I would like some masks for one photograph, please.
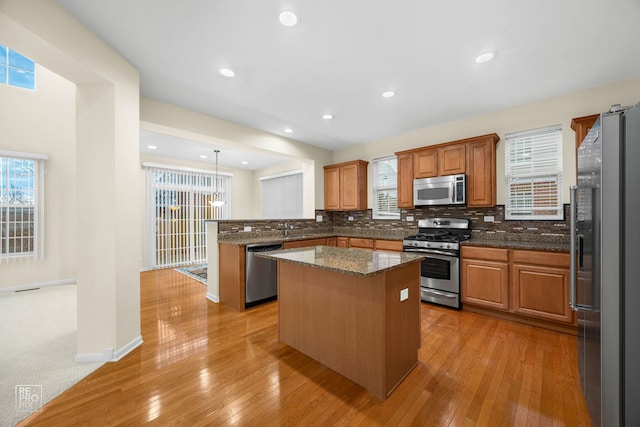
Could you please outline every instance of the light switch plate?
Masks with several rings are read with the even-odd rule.
[[[317,215],[316,218],[316,222],[322,222],[323,220],[323,219],[322,215]]]
[[[400,290],[400,301],[404,301],[408,299],[408,288],[407,288]]]
[[[354,221],[354,217],[353,216],[349,216],[348,219],[350,221]]]
[[[411,222],[414,221],[414,216],[407,216],[406,219],[407,222]]]
[[[494,216],[484,216],[484,222],[490,222],[490,223],[494,222]]]
[[[244,226],[244,230],[242,231],[246,232],[250,232],[252,231],[252,227],[250,226]]]

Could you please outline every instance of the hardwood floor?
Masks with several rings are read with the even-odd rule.
[[[21,424],[30,426],[87,425],[139,425],[150,422],[158,425],[327,426],[591,426],[580,387],[577,369],[575,337],[467,312],[460,312],[422,303],[422,347],[419,353],[420,363],[386,401],[381,401],[359,386],[302,354],[277,342],[277,300],[240,312],[205,300],[206,288],[198,282],[170,269],[141,273],[141,313],[143,345],[118,362],[106,364],[51,402]]]

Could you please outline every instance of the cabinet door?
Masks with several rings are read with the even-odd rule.
[[[420,178],[433,177],[438,175],[438,153],[437,149],[428,149],[416,152],[413,156],[414,162],[414,178]]]
[[[467,206],[472,207],[493,207],[496,203],[496,164],[495,141],[489,139],[484,141],[469,143],[466,148],[467,162],[466,161],[467,175]]]
[[[325,210],[340,210],[340,171],[339,167],[325,167],[324,172],[324,194]]]
[[[465,144],[457,144],[438,149],[438,175],[447,175],[462,174],[466,171],[465,167],[466,163],[465,148]]]
[[[346,248],[350,247],[349,246],[349,238],[347,237],[338,237],[337,240],[337,247]]]
[[[335,237],[329,237],[331,238],[327,238],[327,246],[337,247],[337,238]]]
[[[520,314],[569,324],[573,323],[573,313],[570,309],[568,300],[569,294],[569,269],[522,264],[513,264],[512,269],[513,311]]]
[[[413,199],[413,181],[414,177],[413,166],[413,155],[409,153],[410,154],[403,154],[397,155],[397,196],[398,198],[397,203],[399,208],[414,208]]]
[[[503,262],[487,261],[471,259],[462,259],[461,298],[462,302],[506,311],[509,307],[508,288],[508,263]]]
[[[340,167],[340,208],[344,210],[359,210],[359,164],[351,164],[349,165],[344,165]]]

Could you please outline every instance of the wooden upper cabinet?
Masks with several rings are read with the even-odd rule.
[[[576,151],[579,147],[579,146],[584,139],[595,122],[600,115],[596,114],[594,115],[585,116],[577,118],[573,118],[571,122],[571,127],[575,132]]]
[[[396,152],[398,163],[398,208],[413,208],[413,179],[422,178],[447,175],[467,174],[467,207],[494,207],[496,203],[496,145],[500,138],[494,133],[411,150]]]
[[[451,145],[438,149],[438,175],[452,175],[465,173],[466,167],[465,144],[458,144],[454,145]]]
[[[325,185],[324,189],[325,203],[325,210],[367,210],[367,168],[368,162],[360,160],[333,165],[324,166],[325,176]]]
[[[425,149],[416,152],[413,154],[414,168],[414,178],[424,178],[438,176],[438,149]]]
[[[325,210],[340,210],[340,171],[339,167],[333,166],[324,166],[324,196]]]
[[[397,203],[399,208],[414,208],[413,199],[413,181],[414,177],[413,168],[413,154],[409,153],[397,154]]]
[[[492,207],[496,205],[496,145],[499,139],[498,134],[491,134],[480,137],[474,138],[475,141],[466,143],[467,203],[467,207]]]

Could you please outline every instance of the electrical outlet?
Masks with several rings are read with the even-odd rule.
[[[414,216],[407,216],[406,219],[407,222],[411,222],[414,221]]]
[[[400,290],[400,301],[404,301],[408,299],[408,288],[407,288]]]
[[[252,231],[252,227],[250,226],[244,226],[244,230],[242,231],[246,232],[250,232]]]
[[[323,219],[322,215],[317,215],[316,218],[316,222],[322,222],[323,220]]]
[[[484,216],[484,222],[488,222],[490,223],[494,222],[494,216]]]
[[[353,216],[349,216],[348,219],[350,221],[354,221],[354,217]]]

